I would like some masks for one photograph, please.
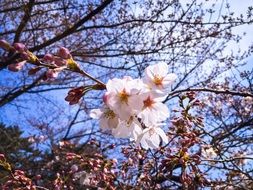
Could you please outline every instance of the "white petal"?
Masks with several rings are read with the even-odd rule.
[[[91,109],[89,116],[94,119],[99,119],[102,115],[103,113],[101,109],[93,109],[92,111]]]
[[[163,80],[163,86],[166,87],[171,84],[177,79],[177,75],[173,73],[171,73],[167,75]]]
[[[168,138],[166,134],[161,128],[157,127],[155,127],[155,130],[157,134],[161,137],[162,141],[166,144],[168,143]]]
[[[127,126],[126,122],[122,122],[124,121],[120,122],[118,126],[117,127],[117,128],[112,129],[112,132],[113,136],[117,137],[118,138],[129,138],[131,136],[132,132],[131,130],[132,130],[131,128],[127,127]]]
[[[141,146],[146,149],[151,148],[149,149],[154,149],[159,147],[160,139],[158,135],[156,134],[152,134],[152,135],[149,133],[150,131],[147,133],[145,133],[141,141]]]
[[[141,147],[147,150],[147,148],[148,150],[150,146],[148,144],[145,140],[141,139],[140,143]]]
[[[137,146],[140,145],[140,141],[141,141],[143,137],[149,130],[147,127],[146,129],[144,129],[140,135],[138,137],[136,141],[136,144]]]
[[[102,131],[106,132],[110,132],[111,130],[108,124],[108,120],[109,119],[105,118],[102,117],[99,122],[100,127]]]
[[[168,107],[164,104],[160,102],[156,102],[158,103],[155,103],[153,107],[154,107],[155,111],[156,109],[158,113],[157,114],[159,118],[158,117],[158,121],[162,121],[166,120],[169,116],[169,111]]]
[[[117,127],[119,123],[119,119],[116,117],[112,119],[108,119],[108,124],[109,128],[113,129],[111,128],[117,128]]]
[[[106,85],[106,88],[109,93],[114,92],[112,93],[117,93],[119,91],[123,90],[124,87],[122,79],[119,79],[115,78],[113,79],[108,81]]]
[[[145,83],[149,81],[152,81],[154,77],[154,74],[152,70],[153,70],[152,67],[153,66],[150,66],[146,68],[145,71],[145,79],[144,77],[145,80],[144,81]]]
[[[157,70],[155,74],[156,74],[163,77],[167,75],[168,71],[168,65],[166,63],[162,62],[160,63],[159,63],[155,65],[157,68]]]
[[[158,134],[154,133],[155,134],[150,135],[150,139],[148,139],[152,144],[152,148],[158,148],[160,144],[160,138]]]
[[[143,96],[137,95],[132,95],[132,96],[128,98],[128,103],[130,107],[134,110],[138,111],[142,111],[140,110],[142,109],[144,104],[143,103]]]
[[[132,124],[134,125],[133,128],[132,135],[131,135],[134,140],[136,141],[140,134],[141,136],[142,132],[142,128],[136,124]]]

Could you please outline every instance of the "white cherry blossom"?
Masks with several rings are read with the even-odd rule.
[[[111,110],[106,106],[103,107],[99,109],[95,109],[91,110],[90,114],[90,118],[91,117],[95,119],[99,119],[99,122],[101,130],[107,132],[111,132],[111,130],[117,127],[119,123],[119,119],[117,115]]]
[[[117,127],[113,129],[112,130],[112,135],[118,138],[130,138],[136,140],[138,137],[142,132],[142,130],[139,123],[132,117],[131,117],[129,121],[121,121]]]
[[[201,152],[202,150],[202,154],[204,158],[209,159],[213,159],[217,157],[217,155],[215,151],[211,145],[205,145],[207,146],[203,146]]]
[[[141,95],[140,97],[139,95],[142,89],[139,80],[135,80],[130,77],[126,77],[122,79],[113,78],[115,79],[113,79],[108,81],[107,86],[106,84],[107,92],[107,104],[110,108],[112,110],[123,120],[127,120],[133,115],[137,112],[140,111],[143,106],[143,103]]]
[[[166,96],[169,85],[176,79],[176,74],[168,74],[168,67],[166,63],[160,63],[146,68],[144,79],[133,79],[127,76],[122,79],[115,78],[108,81],[106,85],[106,91],[103,97],[104,105],[101,109],[96,109],[91,111],[90,115],[92,118],[99,119],[101,130],[108,132],[117,138],[128,138],[135,141],[137,145],[141,145],[145,149],[152,149],[157,148],[163,143],[168,144],[168,138],[164,131],[160,127],[162,122],[164,122],[169,116],[169,112],[168,107],[164,104],[162,102]]]
[[[138,136],[136,143],[136,145],[140,145],[145,149],[155,149],[159,147],[162,141],[163,142],[166,144],[168,143],[168,138],[164,131],[158,126],[151,126],[153,127],[149,127],[143,130],[142,134]]]
[[[149,66],[145,69],[145,73],[144,82],[149,85],[151,89],[155,91],[160,93],[164,93],[164,89],[165,91],[176,79],[177,77],[178,76],[173,73],[168,74],[168,66],[166,63],[162,62],[157,64]]]
[[[138,116],[146,126],[153,125],[160,122],[165,121],[169,116],[169,110],[167,106],[160,101],[163,99],[159,98],[156,98],[153,94],[149,93],[147,94],[145,94],[145,99],[143,102],[143,106],[142,110],[138,115]]]

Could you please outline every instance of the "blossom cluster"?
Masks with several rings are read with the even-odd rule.
[[[95,109],[91,110],[90,115],[92,118],[100,120],[100,126],[102,131],[107,132],[118,138],[128,138],[131,140],[135,141],[136,145],[140,145],[145,149],[154,148],[158,148],[163,141],[166,145],[168,142],[168,138],[161,127],[169,116],[169,111],[167,106],[161,102],[165,99],[168,92],[168,87],[176,80],[177,76],[172,73],[168,73],[168,65],[165,63],[160,63],[149,66],[145,69],[145,77],[134,79],[128,76],[121,79],[115,78],[108,81],[106,85],[106,92],[103,97],[104,105],[99,109]]]

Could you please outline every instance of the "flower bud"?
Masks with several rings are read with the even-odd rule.
[[[22,43],[14,43],[14,45],[13,45],[15,50],[19,52],[20,53],[21,53],[27,50],[26,46]]]
[[[61,58],[57,57],[55,57],[54,60],[56,65],[59,66],[66,66],[67,65],[67,61]]]
[[[59,73],[60,72],[54,69],[49,69],[46,73],[47,80],[48,79],[53,79],[58,77]]]
[[[132,158],[128,158],[128,163],[131,165],[133,165],[133,159]]]
[[[39,175],[36,175],[35,178],[36,180],[40,180],[41,179],[41,175],[37,174]]]
[[[69,102],[70,105],[77,104],[81,98],[84,94],[84,87],[76,87],[78,88],[71,89],[68,93],[67,97],[64,99]]]
[[[104,173],[108,173],[108,169],[106,168],[104,168],[103,171]]]
[[[58,56],[64,59],[70,59],[71,57],[70,51],[66,48],[64,47],[60,47],[60,49],[58,51]]]
[[[20,55],[20,57],[24,60],[28,60],[29,62],[30,58],[30,57],[28,53],[24,52],[23,51]]]
[[[8,70],[15,72],[17,72],[22,69],[22,68],[26,62],[27,61],[22,61],[17,63],[11,64],[8,66]]]
[[[72,165],[71,168],[71,172],[75,173],[76,172],[78,171],[78,166],[76,165]]]
[[[20,170],[15,170],[15,174],[18,175],[25,175],[24,171]]]
[[[0,154],[0,161],[5,161],[5,155],[4,154]]]
[[[45,54],[43,58],[43,61],[48,62],[50,63],[54,61],[54,56],[51,54]]]

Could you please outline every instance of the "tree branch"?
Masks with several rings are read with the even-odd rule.
[[[62,33],[60,35],[56,36],[53,38],[49,40],[44,43],[34,47],[29,50],[32,51],[37,51],[54,43],[58,41],[75,32],[76,30],[77,29],[94,16],[103,10],[106,6],[110,4],[113,0],[105,0],[103,3],[94,10],[87,15],[76,23],[73,26],[66,30]]]
[[[168,94],[168,97],[177,95],[184,92],[194,91],[197,92],[197,91],[200,92],[208,92],[218,94],[228,94],[236,96],[249,97],[253,97],[253,94],[246,92],[241,92],[229,90],[220,90],[208,88],[186,88],[188,89],[177,90],[172,92]]]

